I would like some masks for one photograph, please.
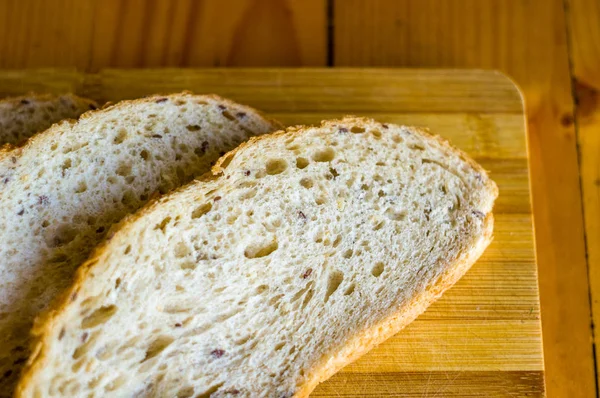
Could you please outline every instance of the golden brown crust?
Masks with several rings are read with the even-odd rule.
[[[325,363],[316,364],[315,368],[309,372],[306,381],[295,394],[295,398],[307,397],[319,383],[327,379],[342,368],[398,332],[411,322],[461,278],[481,255],[492,239],[493,225],[493,215],[490,211],[484,220],[485,230],[478,244],[470,250],[459,255],[455,261],[447,267],[447,271],[427,290],[416,296],[406,308],[375,325],[349,341],[340,352]],[[51,336],[52,326],[57,320],[62,310],[66,308],[100,258],[102,257],[113,237],[111,236],[94,249],[88,260],[77,270],[72,286],[56,299],[50,308],[36,320],[32,333],[34,340],[31,356],[25,366],[15,392],[15,397],[27,397],[30,380],[35,376],[36,370],[44,368],[47,358],[46,350]],[[254,137],[222,156],[215,164],[210,173],[203,178],[220,179],[225,167],[238,151],[261,140],[271,140],[289,132],[298,135],[303,133],[303,129],[291,127],[271,134]],[[115,225],[114,231],[119,233],[113,239],[122,239],[135,221],[152,212],[154,208],[169,200],[174,193],[203,182],[197,181],[150,202],[137,212],[127,217]],[[458,149],[451,147],[447,140],[430,134],[422,129],[410,127],[411,131],[428,138],[433,138],[449,151],[457,154],[477,171],[486,176],[484,169]],[[320,127],[327,127],[334,124],[354,124],[372,121],[366,118],[348,117],[340,120],[323,121]],[[494,182],[489,180],[486,187],[495,199],[498,191]]]
[[[326,380],[341,369],[359,358],[366,353],[402,330],[421,314],[447,290],[453,286],[470,268],[481,255],[492,240],[494,218],[491,212],[484,221],[485,225],[485,232],[478,244],[469,251],[463,253],[450,265],[445,273],[433,284],[429,288],[413,298],[407,306],[391,316],[354,337],[338,354],[326,363],[322,363],[310,372],[306,382],[294,396],[294,398],[301,398],[308,397],[318,384]]]

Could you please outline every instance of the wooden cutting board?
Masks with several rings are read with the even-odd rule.
[[[361,397],[406,396],[429,397],[468,396],[476,397],[539,396],[544,394],[544,377],[541,328],[530,198],[524,112],[521,94],[511,81],[499,73],[474,70],[337,69],[208,69],[106,70],[90,75],[63,70],[0,71],[0,95],[14,95],[30,91],[73,92],[102,101],[117,101],[159,92],[167,93],[186,89],[199,93],[217,93],[256,107],[287,124],[310,124],[348,114],[371,116],[381,121],[428,127],[467,152],[486,168],[501,190],[494,211],[496,216],[495,239],[483,256],[460,282],[403,331],[318,387],[312,397]]]

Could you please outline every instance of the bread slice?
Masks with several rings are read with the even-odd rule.
[[[65,121],[34,137],[22,148],[0,151],[0,207],[2,211],[0,228],[0,391],[10,394],[10,384],[16,382],[19,369],[27,358],[28,333],[35,315],[46,306],[56,293],[69,285],[76,267],[88,256],[92,248],[105,236],[111,225],[143,205],[156,193],[164,193],[208,171],[211,164],[222,154],[253,135],[273,131],[279,127],[278,123],[268,120],[252,109],[214,96],[195,96],[188,93],[123,102],[105,109],[84,114],[78,122]]]
[[[47,129],[53,124],[65,119],[76,119],[85,112],[98,108],[97,102],[70,94],[61,95],[45,94],[32,94],[26,96],[5,98],[0,101],[0,146],[4,144],[19,144],[36,133]]]
[[[407,325],[466,272],[491,241],[493,224],[492,207],[498,190],[481,167],[444,141],[415,128],[381,124],[369,119],[348,118],[324,123],[321,127],[297,128],[253,139],[220,159],[210,175],[156,201],[123,222],[109,241],[102,245],[78,271],[75,283],[35,327],[37,342],[17,391],[19,397],[57,396],[216,397],[306,397],[318,383]]]

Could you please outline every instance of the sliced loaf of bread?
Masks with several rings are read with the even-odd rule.
[[[46,130],[53,124],[65,119],[76,119],[85,112],[96,109],[98,106],[94,101],[71,94],[60,95],[44,94],[33,94],[25,96],[0,99],[0,145],[7,144],[19,144],[36,133]]]
[[[491,241],[493,224],[492,208],[498,189],[480,166],[444,141],[417,129],[377,123],[369,119],[348,118],[324,123],[319,127],[297,128],[253,139],[220,159],[210,175],[156,201],[122,222],[112,238],[99,247],[77,272],[76,281],[36,325],[34,332],[37,342],[17,390],[17,397],[83,396],[88,397],[306,397],[318,383],[407,325],[469,269]]]
[[[0,264],[0,391],[8,395],[28,354],[28,335],[35,315],[47,306],[57,292],[69,285],[76,267],[87,257],[94,246],[103,238],[114,223],[143,205],[155,194],[164,193],[208,171],[211,164],[221,155],[251,136],[273,131],[279,127],[278,123],[268,120],[252,109],[215,96],[197,96],[185,93],[167,96],[156,96],[134,101],[125,101],[104,109],[84,114],[79,121],[65,121],[30,139],[24,147],[0,152]]]

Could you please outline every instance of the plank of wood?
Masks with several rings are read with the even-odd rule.
[[[224,2],[185,0],[170,2],[151,0],[55,0],[42,2],[34,0],[0,1],[0,68],[21,68],[61,66],[76,67],[81,70],[96,71],[104,67],[185,66],[255,66],[268,65],[291,66],[314,66],[325,65],[327,61],[326,0],[228,0]]]
[[[578,133],[581,180],[584,209],[585,227],[593,320],[595,332],[594,336],[596,355],[596,362],[600,356],[600,331],[598,327],[600,323],[600,158],[600,75],[599,69],[600,61],[600,5],[599,1],[579,0],[567,0],[566,5],[570,36],[571,59],[575,83],[575,93],[577,101],[575,123]],[[600,384],[600,374],[596,368],[597,387]]]
[[[350,65],[495,68],[504,71],[517,81],[525,94],[527,105],[531,172],[543,321],[548,395],[553,396],[591,396],[595,394],[594,363],[592,353],[588,286],[580,189],[569,70],[565,18],[562,0],[546,0],[450,0],[442,2],[434,0],[411,0],[400,2],[389,0],[346,0],[334,2],[335,65],[346,66]]]
[[[159,91],[177,91],[185,88],[200,92],[209,91],[227,95],[255,106],[289,123],[317,123],[322,119],[353,113],[373,116],[380,120],[425,126],[449,139],[472,155],[488,170],[499,185],[501,194],[495,207],[495,239],[472,270],[415,322],[402,332],[322,385],[312,396],[329,396],[335,391],[339,396],[432,395],[500,396],[526,394],[539,395],[543,390],[543,363],[541,345],[540,318],[525,139],[525,121],[519,92],[512,83],[501,74],[483,71],[314,69],[209,69],[186,70],[169,69],[165,70],[110,70],[88,75],[58,71],[55,78],[50,70],[43,72],[51,89],[60,81],[63,86],[70,85],[77,93],[90,95],[96,99],[115,100],[145,95]],[[0,73],[0,93],[18,94],[20,88],[41,85],[39,71]]]
[[[336,111],[345,113],[358,112],[378,112],[397,113],[400,108],[404,112],[467,113],[522,113],[521,97],[511,81],[501,74],[487,71],[366,69],[336,68],[334,73],[328,69],[264,69],[258,68],[238,69],[235,74],[226,68],[209,68],[205,69],[148,69],[131,71],[123,69],[106,69],[97,74],[86,76],[85,87],[81,88],[81,93],[102,101],[135,98],[151,93],[179,91],[189,89],[199,93],[216,93],[273,112],[319,112]],[[11,90],[12,82],[4,79],[0,86],[0,92]],[[417,88],[431,86],[430,90],[443,89],[439,94]],[[488,91],[482,93],[481,86],[488,87]]]
[[[369,373],[346,373],[342,372],[335,375],[326,383],[320,385],[315,391],[314,395],[325,398],[399,397],[490,397],[494,398],[517,397],[537,397],[543,395],[543,373],[522,371],[515,372],[479,371],[428,371],[424,372],[410,372],[373,374]],[[428,383],[421,383],[424,378]]]

